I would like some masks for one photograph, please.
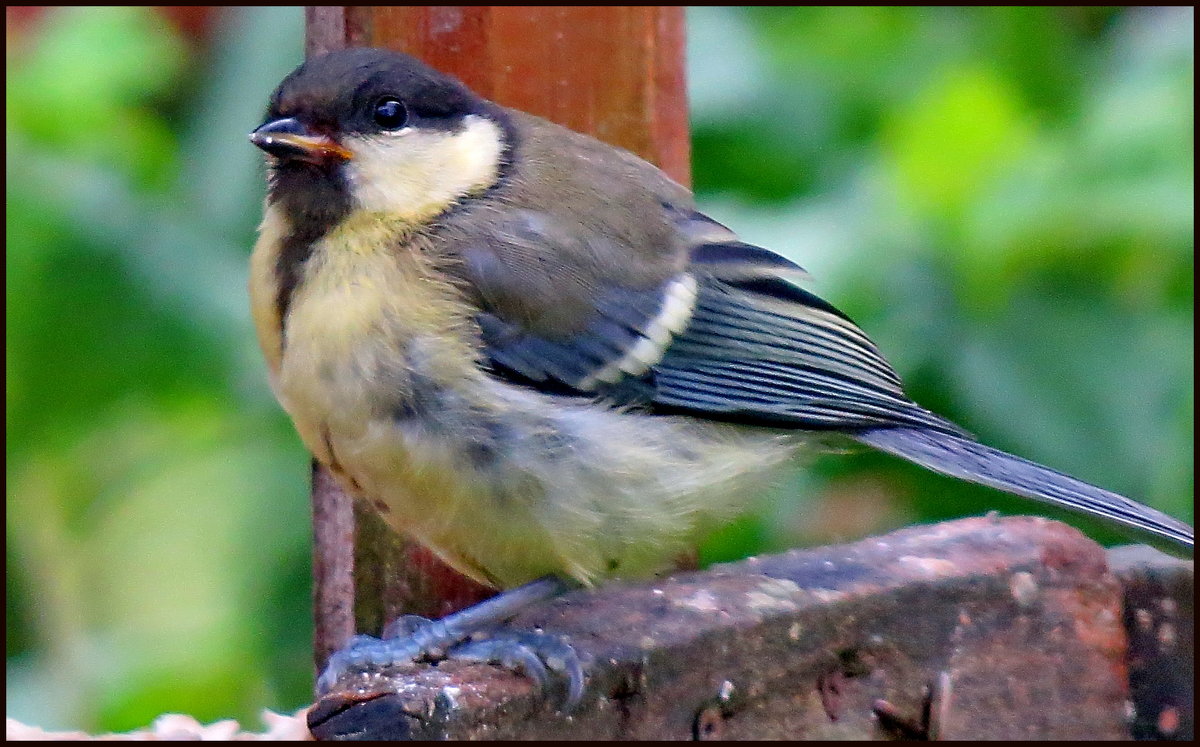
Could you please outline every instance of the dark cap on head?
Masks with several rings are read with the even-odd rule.
[[[413,125],[439,129],[452,129],[467,114],[486,114],[496,118],[498,107],[478,97],[455,78],[441,73],[410,56],[394,51],[372,48],[354,48],[328,53],[308,60],[284,79],[271,97],[267,115],[268,119],[295,117],[306,121],[308,125],[330,132],[345,133],[369,132],[380,129],[373,120],[373,106],[384,97],[398,98],[407,109]]]

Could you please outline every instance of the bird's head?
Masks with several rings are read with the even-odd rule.
[[[250,134],[250,141],[266,153],[270,203],[280,205],[293,221],[315,222],[328,228],[355,210],[384,214],[413,223],[426,222],[466,195],[489,188],[497,182],[510,151],[512,139],[505,110],[471,92],[466,86],[406,55],[379,49],[348,49],[310,59],[285,78],[272,95],[264,122]]]

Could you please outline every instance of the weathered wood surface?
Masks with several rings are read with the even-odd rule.
[[[306,7],[308,55],[354,46],[380,46],[407,52],[462,80],[478,92],[502,104],[534,113],[630,150],[656,164],[682,184],[690,181],[690,148],[685,78],[684,8],[660,6],[555,7],[551,6],[312,6]],[[493,593],[451,571],[428,552],[395,536],[369,511],[355,505],[320,467],[314,474],[314,656],[318,670],[354,631],[375,632],[404,612],[437,617],[473,603]]]
[[[951,739],[1128,739],[1129,667],[1136,671],[1148,661],[1127,663],[1127,636],[1122,614],[1123,591],[1103,549],[1070,527],[1047,519],[987,517],[915,527],[848,545],[788,552],[643,584],[616,584],[573,594],[529,610],[512,623],[518,627],[536,626],[569,639],[584,659],[589,681],[583,702],[571,716],[556,712],[525,678],[498,667],[448,662],[349,677],[310,713],[310,723],[319,738],[766,739],[884,738],[934,736]],[[1191,578],[1192,564],[1142,559],[1142,564],[1119,565],[1140,605],[1152,605],[1154,648],[1178,683],[1192,675],[1178,671],[1185,649],[1190,661],[1191,597],[1175,586]],[[1161,601],[1187,596],[1187,609]],[[1162,632],[1168,610],[1175,633]],[[1191,717],[1179,703],[1180,726]]]
[[[1128,660],[1131,708],[1131,734],[1138,739],[1170,739],[1191,741],[1194,737],[1195,652],[1194,648],[1194,602],[1195,586],[1193,562],[1173,558],[1146,546],[1127,546],[1110,551],[1110,566],[1121,582],[1124,592],[1124,620],[1129,640]]]

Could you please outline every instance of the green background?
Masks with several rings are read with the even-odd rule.
[[[263,192],[260,159],[246,140],[274,84],[302,58],[301,9],[229,9],[201,43],[147,8],[53,10],[16,37],[9,28],[6,111],[7,714],[44,727],[120,730],[143,726],[164,711],[255,720],[258,709],[292,710],[310,700],[308,459],[267,388],[246,310],[246,263]],[[1192,9],[702,9],[688,11],[696,190],[705,209],[749,240],[785,253],[813,273],[810,289],[839,305],[871,333],[919,400],[993,443],[1192,520],[1194,487],[1193,16]],[[1047,513],[1042,507],[936,476],[879,455],[860,453],[817,458],[703,549],[707,560],[853,538],[914,522],[998,511]],[[1119,536],[1076,521],[1106,543]]]

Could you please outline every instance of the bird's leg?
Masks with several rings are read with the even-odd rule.
[[[574,705],[582,695],[583,673],[577,655],[569,645],[548,634],[495,629],[527,606],[562,594],[571,587],[559,578],[548,576],[508,591],[436,621],[406,614],[386,627],[382,639],[360,634],[330,657],[317,683],[318,693],[325,694],[347,673],[375,669],[423,660],[458,659],[495,663],[518,670],[535,680],[544,691],[549,684],[551,672],[566,680],[566,706]],[[486,632],[486,638],[472,638]]]

